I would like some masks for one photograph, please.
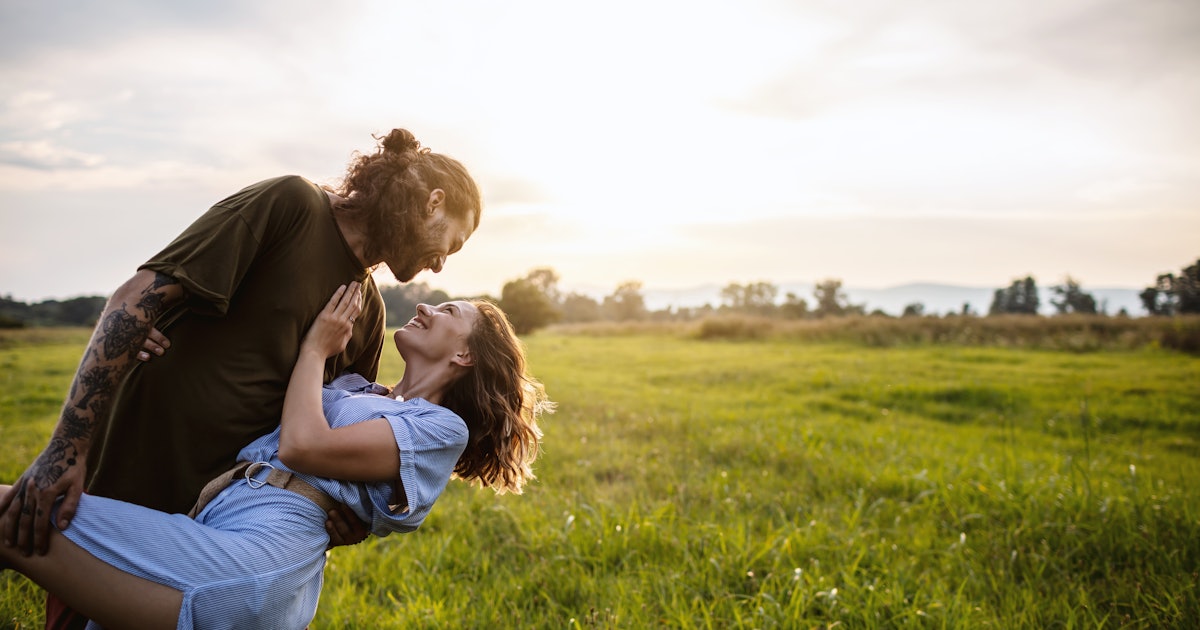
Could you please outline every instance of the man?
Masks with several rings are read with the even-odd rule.
[[[398,129],[383,137],[375,154],[356,156],[338,190],[325,190],[297,176],[280,177],[255,184],[219,202],[112,294],[86,348],[49,445],[0,501],[0,536],[26,553],[44,553],[55,502],[61,499],[54,526],[67,528],[85,485],[88,492],[171,512],[186,512],[206,482],[231,467],[241,446],[277,427],[289,376],[305,331],[339,284],[362,283],[363,306],[347,351],[326,361],[325,381],[350,370],[374,380],[384,337],[384,305],[369,273],[383,263],[404,283],[424,269],[440,271],[447,256],[459,250],[478,225],[482,201],[477,186],[459,162],[425,149],[406,130]],[[331,540],[338,545],[363,539],[366,529],[330,525]],[[171,351],[149,362],[138,362],[138,355],[157,343]],[[51,602],[46,627],[74,627],[78,617],[60,624]]]

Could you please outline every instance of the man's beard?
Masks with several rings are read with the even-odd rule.
[[[425,269],[435,256],[440,254],[435,251],[435,243],[439,243],[449,227],[444,219],[430,227],[426,232],[419,227],[410,231],[410,237],[397,245],[391,256],[385,261],[397,281],[404,283],[411,281],[416,275]]]

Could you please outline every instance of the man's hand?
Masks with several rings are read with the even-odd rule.
[[[340,546],[359,544],[371,534],[367,524],[360,520],[350,507],[340,504],[339,507],[328,512],[328,518],[326,522],[326,528],[330,538],[329,548]]]
[[[66,529],[74,515],[83,491],[86,468],[85,458],[69,440],[54,438],[43,452],[0,500],[0,531],[7,546],[16,546],[23,555],[45,554],[48,548],[51,525],[50,521],[57,498],[64,497],[58,512],[58,529]]]
[[[131,368],[139,349],[146,348],[147,336],[162,312],[185,299],[183,288],[174,277],[149,270],[141,270],[119,287],[110,297],[81,360],[56,427],[47,447],[0,501],[0,535],[6,545],[17,546],[24,555],[32,553],[44,554],[48,548],[52,514],[57,500],[62,497],[58,515],[58,528],[66,529],[74,515],[84,488],[87,452],[93,435],[104,427],[115,391]],[[152,340],[159,345],[166,338],[159,334]]]
[[[156,327],[151,327],[148,336],[142,345],[142,349],[137,352],[136,359],[142,362],[149,362],[154,356],[163,356],[170,347],[170,340],[163,335]]]

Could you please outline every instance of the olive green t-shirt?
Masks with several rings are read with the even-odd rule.
[[[170,512],[187,512],[206,482],[234,465],[241,447],[278,426],[284,395],[304,334],[340,284],[362,281],[363,307],[346,351],[326,362],[325,382],[349,370],[374,381],[384,338],[384,305],[374,282],[349,248],[336,224],[327,194],[313,183],[294,175],[259,182],[219,202],[142,267],[178,278],[187,293],[185,303],[164,314],[156,324],[172,343],[165,355],[137,365],[119,390],[105,434],[94,436],[89,456],[88,492]]]

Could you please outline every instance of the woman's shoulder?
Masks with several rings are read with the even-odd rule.
[[[345,372],[332,380],[332,381],[324,386],[326,389],[339,390],[356,393],[365,393],[384,394],[388,393],[388,388],[377,383],[372,382],[361,375],[353,372]]]
[[[421,419],[419,423],[415,423],[418,430],[435,436],[439,441],[451,444],[460,444],[465,445],[469,435],[469,430],[465,421],[456,413],[448,408],[430,402],[421,398],[416,398],[397,403],[403,405],[413,417]]]

